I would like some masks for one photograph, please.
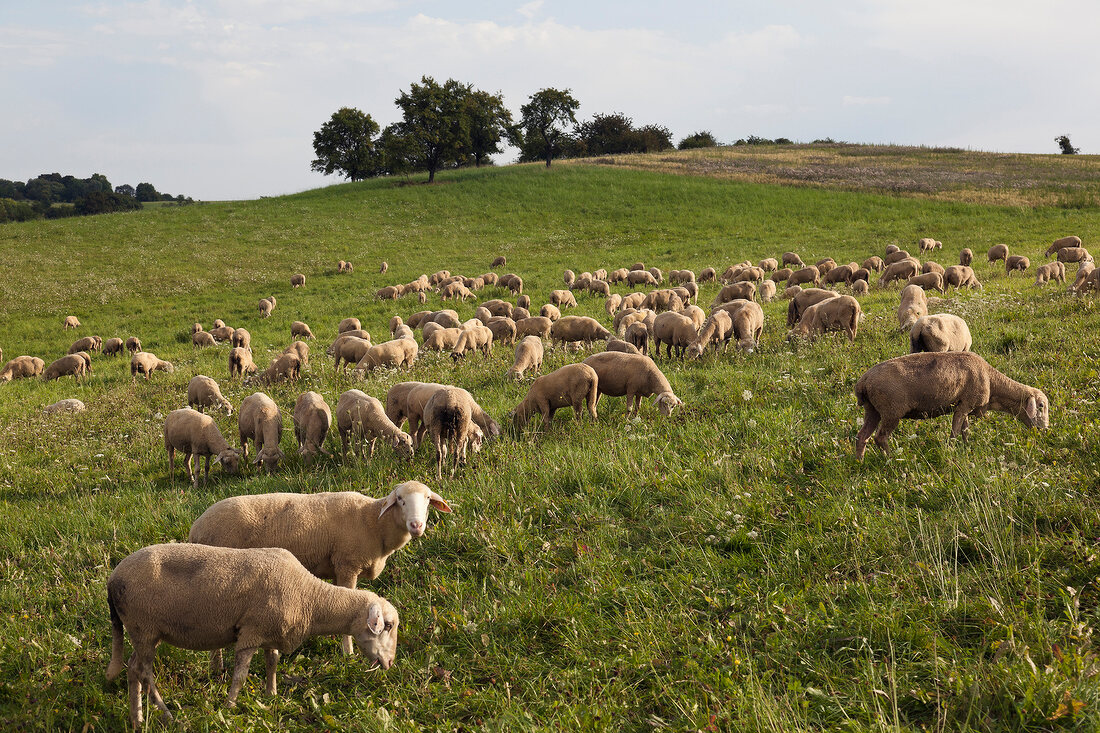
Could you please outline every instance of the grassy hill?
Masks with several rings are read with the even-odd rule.
[[[215,500],[245,492],[358,490],[378,497],[402,479],[423,479],[454,505],[454,515],[433,515],[427,534],[396,554],[373,587],[403,614],[397,664],[385,673],[341,657],[336,639],[314,640],[280,662],[280,697],[264,696],[259,661],[235,709],[222,711],[227,679],[209,679],[205,655],[161,647],[158,686],[184,729],[582,729],[1093,730],[1100,724],[1096,655],[1098,499],[1096,303],[986,264],[981,253],[998,241],[1038,263],[1049,241],[1073,232],[1092,243],[1100,217],[1095,207],[1006,206],[728,180],[602,165],[510,167],[448,174],[434,187],[382,181],[342,185],[286,197],[0,227],[0,343],[6,359],[25,353],[54,360],[80,335],[136,336],[178,370],[132,385],[126,360],[97,357],[88,383],[23,381],[0,386],[0,542],[4,581],[0,586],[0,726],[13,729],[116,730],[127,721],[125,684],[103,685],[110,638],[104,583],[117,561],[146,544],[185,539],[191,521]],[[324,351],[342,317],[354,315],[381,342],[391,315],[418,312],[416,301],[377,302],[374,290],[443,268],[476,276],[500,253],[539,307],[564,271],[644,264],[698,270],[797,251],[804,259],[862,260],[893,242],[909,249],[924,235],[945,242],[936,260],[952,265],[963,246],[973,248],[984,291],[953,293],[937,309],[967,318],[979,353],[1010,376],[1046,390],[1052,406],[1051,430],[1039,434],[998,413],[975,422],[969,442],[947,441],[948,420],[902,423],[888,458],[873,449],[861,465],[851,453],[859,419],[851,385],[870,365],[908,350],[896,320],[897,290],[872,289],[856,342],[834,334],[809,344],[786,341],[785,300],[765,305],[765,336],[758,352],[659,363],[686,406],[665,420],[648,401],[635,421],[619,399],[602,399],[598,423],[573,424],[566,410],[548,431],[504,436],[439,484],[427,447],[408,464],[382,446],[371,463],[336,460],[305,469],[294,456],[274,475],[221,476],[199,491],[168,475],[161,430],[165,413],[183,404],[193,374],[213,375],[236,406],[256,388],[227,380],[226,347],[193,351],[188,327],[218,319],[249,329],[261,365],[290,342],[289,323],[304,319],[318,336],[310,369],[299,384],[266,389],[289,417],[297,393],[314,388],[331,403],[352,386],[381,398],[392,384],[410,379],[463,385],[502,423],[529,386],[503,380],[513,349],[498,346],[490,359],[427,355],[411,370],[358,380],[334,373]],[[45,418],[40,408],[63,397],[79,397],[89,409],[77,417]],[[582,296],[577,312],[608,320],[601,299]],[[273,317],[259,320],[256,300],[273,293],[279,300]],[[542,373],[584,356],[549,351]],[[217,414],[222,432],[235,443],[236,419]],[[353,275],[335,275],[338,258],[355,263]],[[69,313],[85,325],[75,332],[60,329]],[[306,288],[290,290],[293,272],[306,273]],[[698,299],[705,307],[718,289],[707,284]]]

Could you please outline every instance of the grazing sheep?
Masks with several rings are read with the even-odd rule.
[[[569,407],[573,409],[575,419],[580,422],[586,409],[593,419],[597,419],[596,404],[598,397],[598,376],[592,367],[582,363],[566,365],[546,375],[537,378],[532,384],[527,394],[512,413],[514,429],[521,433],[535,413],[542,414],[544,427],[549,427],[556,409]]]
[[[875,256],[871,256],[862,263],[862,268],[866,269],[869,271],[880,272],[884,270],[886,266],[882,258]]]
[[[132,336],[127,338],[125,344],[127,351],[132,354],[143,350],[141,342],[137,337]]]
[[[522,294],[524,285],[523,280],[517,275],[512,275],[505,286],[512,294]]]
[[[507,261],[506,257],[502,255],[503,256],[498,256],[492,260],[491,268],[501,267],[506,266]]]
[[[539,315],[548,318],[552,321],[558,320],[561,316],[560,309],[555,305],[547,303],[540,308]]]
[[[255,373],[258,369],[253,360],[252,355],[247,349],[239,348],[233,348],[229,354],[229,369],[230,377],[239,376]]]
[[[611,335],[609,331],[593,318],[584,316],[565,316],[552,323],[550,331],[550,338],[556,344],[566,345],[568,343],[581,342],[590,347],[592,342],[596,340],[605,340]],[[517,323],[517,333],[519,327]]]
[[[58,414],[74,414],[86,411],[86,406],[81,400],[73,398],[67,398],[51,404],[43,408],[43,414],[49,415]]]
[[[937,249],[942,248],[942,243],[932,238],[925,237],[918,240],[918,247],[920,252],[931,251]]]
[[[304,286],[306,278],[304,274],[299,273],[291,276],[290,279],[290,284],[292,288],[296,288]]]
[[[412,366],[417,359],[419,348],[415,340],[406,338],[398,338],[370,347],[357,364],[354,371],[358,377],[379,368],[398,368],[402,366]]]
[[[782,268],[772,273],[769,279],[775,283],[788,281],[793,274],[794,271],[790,268]]]
[[[945,286],[949,285],[958,288],[964,287],[981,290],[983,286],[977,279],[972,268],[966,266],[956,265],[945,269],[944,278]]]
[[[862,311],[858,301],[853,296],[839,295],[835,298],[827,299],[810,306],[804,311],[793,333],[802,337],[812,338],[818,333],[825,333],[831,331],[845,331],[850,341],[854,341],[858,331],[858,324]]]
[[[207,484],[212,455],[214,464],[220,464],[227,474],[236,475],[239,471],[240,452],[230,447],[212,418],[189,408],[182,408],[170,412],[165,421],[164,430],[164,442],[168,455],[171,480],[175,482],[174,463],[175,450],[181,450],[184,455],[184,463],[189,482],[198,489],[198,477],[192,469],[192,457],[205,458],[203,485]]]
[[[630,267],[630,271],[638,271],[645,270],[645,265],[641,262],[636,262]]]
[[[798,254],[791,252],[785,252],[781,258],[781,262],[784,267],[791,266],[800,268],[804,267],[804,263]]]
[[[423,419],[427,434],[431,436],[436,452],[437,480],[442,480],[442,467],[449,449],[453,457],[451,476],[455,474],[459,465],[465,462],[468,448],[476,452],[480,451],[484,436],[483,432],[473,421],[472,396],[465,390],[454,387],[444,387],[435,391],[424,406]]]
[[[658,268],[654,266],[649,268],[648,271],[654,278],[658,284],[662,283],[664,279],[663,272]]]
[[[626,268],[619,268],[609,273],[607,279],[607,283],[617,283],[626,282],[628,275],[630,271]],[[567,285],[571,285],[571,283],[566,283]]]
[[[517,325],[515,321],[507,317],[502,316],[490,318],[486,325],[492,333],[493,344],[499,343],[505,345],[510,345],[515,342]]]
[[[886,246],[884,253],[884,256],[888,256],[896,252],[901,251],[899,246],[892,244]]]
[[[751,266],[742,268],[729,282],[758,282],[765,279],[766,275],[764,270],[758,267]]]
[[[614,337],[610,337],[606,343],[605,350],[625,353],[638,354],[642,353],[632,344]]]
[[[646,293],[638,292],[623,296],[622,300],[620,303],[620,311],[627,310],[633,308],[640,308],[648,296]]]
[[[589,291],[594,295],[606,297],[611,295],[610,286],[607,282],[599,280],[594,280],[589,287]]]
[[[217,383],[214,379],[201,375],[197,375],[190,380],[187,392],[188,405],[195,408],[201,413],[205,407],[212,407],[220,405],[226,409],[227,415],[232,415],[233,408],[231,402],[223,396]]]
[[[646,297],[642,304],[642,307],[656,312],[673,311],[680,311],[684,306],[682,299],[672,290],[661,289],[651,291]]]
[[[854,389],[858,404],[865,409],[864,423],[857,436],[856,457],[862,460],[868,440],[877,431],[875,442],[884,452],[888,452],[888,441],[901,419],[921,419],[953,413],[951,436],[968,437],[970,414],[980,417],[990,410],[1011,414],[1029,427],[1045,429],[1049,426],[1049,403],[1046,395],[1040,390],[1012,380],[987,363],[982,357],[971,352],[947,352],[910,354],[893,358],[871,367],[857,382]]]
[[[519,380],[523,378],[525,372],[530,369],[536,372],[540,370],[544,353],[544,346],[541,338],[534,336],[526,336],[516,345],[514,363],[505,374],[505,378]]]
[[[414,453],[414,445],[412,436],[400,430],[399,426],[390,420],[379,400],[356,389],[352,389],[341,394],[336,405],[336,420],[342,446],[342,454],[346,457],[349,446],[353,446],[359,457],[363,458],[363,443],[369,441],[369,457],[373,458],[377,440],[381,438],[390,445],[399,457],[409,459]]]
[[[627,277],[627,282],[630,286],[632,291],[637,285],[646,285],[655,287],[659,284],[655,277],[650,272],[643,270],[632,270]]]
[[[551,304],[560,308],[565,308],[576,307],[577,303],[572,293],[567,290],[555,290],[551,292],[549,300]]]
[[[854,273],[858,268],[850,264],[832,267],[824,274],[823,281],[826,284],[850,283],[854,277]]]
[[[826,257],[817,261],[815,265],[819,270],[820,274],[824,276],[838,265],[832,257]]]
[[[219,327],[215,327],[209,332],[216,342],[231,341],[237,330],[230,326],[224,325]]]
[[[1055,240],[1044,252],[1044,256],[1048,257],[1062,249],[1070,247],[1077,248],[1082,247],[1082,241],[1080,237],[1073,235],[1072,235]]]
[[[1100,290],[1100,282],[1098,282],[1098,276],[1100,276],[1100,270],[1094,267],[1092,263],[1083,263],[1079,268],[1073,285],[1068,289],[1070,292],[1083,293]]]
[[[202,348],[215,346],[217,342],[209,332],[201,331],[192,335],[193,346],[197,348]]]
[[[284,353],[273,359],[268,368],[254,378],[258,384],[275,384],[286,380],[297,381],[300,377],[302,362],[299,356],[295,353]]]
[[[972,250],[968,248],[964,248],[960,254],[960,260],[959,264],[963,266],[970,266],[973,261],[973,254]]]
[[[434,393],[441,389],[454,387],[435,383],[407,382],[391,386],[386,399],[386,415],[398,427],[407,419],[414,446],[419,446],[425,436],[426,428],[423,417],[425,406]],[[473,399],[466,390],[460,390],[468,395],[471,403],[472,419],[483,432],[484,438],[490,440],[500,435],[500,426]]]
[[[485,357],[491,355],[493,343],[493,332],[486,326],[475,326],[463,330],[451,353],[452,359],[456,362],[463,358],[470,351],[480,350]]]
[[[146,352],[142,351],[134,354],[131,360],[131,364],[130,369],[132,377],[132,381],[136,381],[136,375],[141,374],[148,381],[154,371],[164,371],[168,373],[174,373],[175,370],[174,365],[169,362],[159,359],[156,355],[151,352]]]
[[[1030,261],[1026,256],[1016,255],[1011,255],[1005,259],[1006,267],[1006,276],[1011,274],[1014,271],[1026,271],[1030,265]]]
[[[1036,278],[1035,285],[1041,285],[1046,283],[1051,280],[1062,283],[1065,282],[1065,264],[1057,261],[1042,265],[1036,268]]]
[[[464,301],[469,297],[473,297],[473,293],[460,282],[454,282],[443,286],[440,290],[441,300],[458,299]]]
[[[934,273],[944,274],[945,268],[938,263],[929,260],[922,264],[922,273],[926,274],[936,272]]]
[[[752,282],[740,282],[723,286],[711,305],[715,305],[736,300],[747,300],[752,301],[756,299],[757,291],[757,285]]]
[[[650,336],[650,332],[647,324],[643,321],[636,321],[626,326],[624,334],[625,342],[631,345],[641,354],[648,355],[648,345]]]
[[[121,355],[124,348],[124,343],[121,338],[113,337],[104,341],[103,346],[103,351],[104,355]]]
[[[338,326],[338,333],[342,334],[349,331],[354,331],[362,329],[361,323],[359,319],[354,317],[348,317],[341,320]]]
[[[425,327],[425,337],[423,343],[423,349],[426,351],[452,351],[457,344],[463,330],[459,328],[446,328],[438,327],[430,331]]]
[[[869,291],[869,286],[867,281],[859,278],[858,280],[854,280],[850,286],[851,292],[855,295],[866,295]]]
[[[700,272],[697,281],[698,283],[712,282],[717,279],[716,270],[712,267],[707,267]]]
[[[773,272],[779,269],[779,261],[775,258],[764,258],[756,265],[758,267],[766,272]]]
[[[45,361],[37,357],[24,355],[8,360],[0,370],[0,384],[17,379],[36,377],[43,374],[45,367]]]
[[[924,315],[914,323],[910,332],[910,353],[929,352],[970,351],[972,344],[972,338],[966,322],[960,317],[950,314]]]
[[[74,329],[79,327],[82,325],[76,316],[69,315],[65,318],[63,322],[63,329],[67,330],[71,328]]]
[[[987,253],[988,261],[991,262],[1007,259],[1009,252],[1007,244],[997,244],[991,247],[990,247]]]
[[[889,264],[880,276],[878,283],[880,287],[884,288],[891,283],[897,281],[907,280],[921,273],[921,267],[918,260],[911,258],[907,258],[902,260]]]
[[[1091,262],[1094,260],[1088,250],[1082,247],[1066,247],[1057,251],[1057,260],[1064,263],[1085,262]]]
[[[297,398],[292,416],[295,436],[299,447],[299,455],[303,457],[305,463],[308,467],[319,453],[332,456],[324,447],[324,442],[332,422],[331,411],[322,395],[314,391],[306,391]],[[194,525],[192,531],[192,537],[195,532]],[[207,541],[205,544],[214,544]]]
[[[433,322],[448,328],[455,328],[459,326],[461,322],[456,311],[448,309],[432,312],[430,316],[425,317],[422,323]],[[494,313],[494,315],[502,315],[498,313]]]
[[[698,334],[695,324],[690,318],[679,313],[670,311],[657,315],[654,321],[653,338],[655,344],[654,355],[659,355],[662,343],[666,349],[666,358],[671,358],[673,349],[676,351],[676,356],[682,359],[687,348],[695,341]]]
[[[349,365],[357,364],[372,346],[370,340],[345,334],[338,337],[330,349],[334,351],[334,374],[343,365],[345,372]]]
[[[251,352],[251,334],[246,328],[235,328],[230,336],[229,340],[232,347],[238,347],[247,349]]]
[[[299,340],[293,342],[283,350],[282,354],[293,354],[297,356],[301,364],[301,368],[308,367],[310,350],[308,344]]]
[[[516,300],[516,308],[524,308],[529,310],[531,306],[531,300],[529,295],[519,295]]]
[[[339,334],[335,340],[326,348],[326,353],[330,356],[336,357],[346,340],[351,339],[359,339],[371,344],[372,340],[370,335],[367,331],[360,329],[361,330],[347,331]],[[365,348],[361,350],[365,353]],[[359,358],[362,358],[360,353]]]
[[[575,282],[576,278],[575,272],[567,268],[564,272],[563,278],[564,284],[568,287],[572,285]]]
[[[655,403],[663,416],[669,416],[675,407],[684,404],[674,393],[666,377],[649,357],[616,352],[602,352],[589,357],[582,362],[592,367],[597,372],[599,396],[606,395],[613,397],[623,396],[634,403],[629,414],[632,417],[637,414],[641,398],[656,394]]]
[[[792,273],[787,280],[789,286],[800,285],[809,283],[817,286],[820,282],[820,270],[815,266],[811,265],[803,268]]]
[[[107,592],[112,629],[112,655],[105,677],[113,681],[123,669],[124,633],[129,632],[134,651],[129,660],[127,674],[132,728],[139,729],[143,723],[142,688],[168,719],[172,718],[157,688],[152,670],[157,647],[162,641],[184,649],[205,650],[235,646],[235,667],[226,702],[232,707],[247,677],[250,662],[257,649],[265,649],[268,694],[276,695],[276,668],[280,653],[290,653],[310,637],[337,633],[352,634],[363,653],[373,662],[389,669],[396,655],[398,613],[390,603],[370,591],[336,587],[312,575],[290,552],[276,548],[230,549],[187,543],[146,546],[121,561],[108,579]]]
[[[386,286],[376,291],[375,297],[380,300],[395,300],[402,295],[404,291],[402,286],[398,285],[393,285],[389,286]]]
[[[910,259],[917,260],[904,250],[899,249],[884,256],[884,264],[888,267],[892,264],[899,262],[906,259]]]
[[[531,335],[537,336],[541,338],[549,338],[554,322],[550,318],[543,316],[525,318],[516,322],[516,337],[519,338]]]
[[[757,302],[741,302],[740,307],[732,308],[726,311],[730,314],[732,323],[732,337],[737,341],[737,347],[746,353],[752,353],[758,344],[763,331],[764,321],[764,315],[761,307]]]
[[[656,315],[654,311],[643,309],[629,309],[616,314],[613,320],[613,327],[619,336],[624,336],[630,325],[637,321],[643,321],[647,329],[652,327],[653,321]]]
[[[213,325],[214,328],[221,328],[226,326],[225,322],[220,318],[214,320]]]
[[[79,352],[93,352],[102,350],[102,341],[101,337],[95,336],[89,336],[80,339],[73,343],[66,354],[75,354]]]
[[[725,351],[730,339],[733,335],[733,325],[731,316],[728,311],[716,311],[704,322],[695,340],[688,348],[687,353],[690,358],[700,358],[708,345],[713,345],[716,353],[721,345],[721,350]]]
[[[252,462],[255,465],[262,464],[269,474],[274,472],[285,455],[279,446],[283,428],[281,412],[273,400],[264,393],[257,392],[242,400],[238,420],[238,432],[244,460],[248,458],[248,439],[254,440],[256,455]]]
[[[797,324],[808,307],[824,300],[838,297],[838,293],[834,291],[816,288],[808,288],[794,294],[788,306],[787,313],[787,327],[792,327]]]
[[[945,291],[942,274],[934,272],[913,276],[908,280],[908,284],[918,286],[925,290],[932,289],[944,293]]]
[[[294,321],[291,326],[291,334],[292,338],[314,339],[314,335],[306,322],[298,321]]]
[[[258,302],[259,314],[261,318],[266,318],[270,317],[276,305],[273,296],[261,299]]]
[[[897,317],[902,331],[909,331],[917,320],[927,315],[928,311],[927,297],[923,288],[916,285],[908,285],[900,292],[900,301],[897,313]]]

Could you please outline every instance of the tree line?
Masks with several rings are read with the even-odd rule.
[[[25,182],[0,179],[0,223],[14,221],[98,214],[140,209],[144,203],[161,201],[181,204],[193,202],[190,197],[160,193],[151,183],[142,182],[135,187],[125,183],[114,188],[105,175],[97,173],[83,179],[57,173],[41,174]]]
[[[520,110],[520,120],[514,120],[500,93],[492,94],[452,79],[440,84],[427,75],[404,91],[394,100],[402,119],[382,129],[370,115],[350,106],[339,109],[314,133],[312,169],[327,175],[337,173],[354,182],[375,176],[407,174],[412,171],[426,171],[431,183],[439,170],[492,164],[492,155],[502,153],[505,142],[519,149],[521,162],[544,161],[549,168],[553,159],[614,154],[658,152],[676,147],[684,149],[719,145],[710,131],[692,133],[675,146],[669,128],[654,124],[636,126],[632,118],[620,113],[595,114],[590,120],[578,122],[575,114],[581,105],[568,89],[545,88],[533,94]]]

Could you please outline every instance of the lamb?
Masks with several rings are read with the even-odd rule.
[[[481,429],[473,422],[472,396],[465,390],[454,387],[444,387],[435,391],[424,406],[423,419],[426,430],[431,437],[436,450],[437,480],[442,480],[442,467],[449,449],[453,457],[451,476],[455,474],[460,463],[465,463],[468,447],[476,453],[480,451],[484,435]]]
[[[917,285],[908,285],[901,291],[897,317],[902,331],[910,331],[917,320],[927,315],[928,311],[925,291]]]
[[[803,268],[792,273],[787,280],[789,286],[800,285],[810,283],[816,286],[820,283],[820,272],[817,267],[812,265]]]
[[[200,413],[204,411],[204,407],[212,407],[219,405],[225,408],[228,415],[232,415],[232,403],[223,396],[217,383],[214,379],[201,375],[197,375],[190,380],[187,392],[188,405],[197,408]]]
[[[1065,264],[1057,261],[1042,265],[1036,268],[1036,279],[1035,284],[1036,286],[1044,284],[1051,280],[1062,283],[1065,282]]]
[[[899,249],[884,256],[884,264],[888,267],[892,264],[899,262],[906,259],[915,259],[907,251]]]
[[[235,328],[225,325],[215,327],[209,332],[216,342],[231,341],[236,332]]]
[[[875,256],[871,256],[862,263],[862,268],[866,269],[869,271],[880,272],[885,269],[885,264],[882,258]]]
[[[884,288],[889,284],[895,281],[906,280],[920,274],[920,263],[916,260],[912,258],[907,258],[902,260],[889,264],[880,276],[878,283],[880,287]]]
[[[345,372],[349,365],[358,363],[372,346],[370,340],[344,334],[334,342],[335,352],[334,374],[339,369],[342,362]]]
[[[922,419],[954,412],[951,436],[969,437],[969,415],[980,417],[990,410],[1011,414],[1031,428],[1046,429],[1049,424],[1049,403],[1046,395],[1040,390],[1012,380],[987,363],[982,357],[971,352],[907,354],[882,362],[870,368],[855,384],[857,403],[865,409],[864,424],[858,433],[855,454],[862,461],[868,440],[875,432],[875,442],[884,452],[888,452],[888,441],[901,419]]]
[[[586,409],[593,419],[597,420],[596,405],[598,397],[598,376],[591,366],[582,363],[566,365],[546,375],[537,378],[532,384],[527,394],[513,412],[513,422],[516,432],[521,433],[535,413],[541,413],[545,427],[549,427],[555,411],[560,408],[569,407],[573,409],[575,419],[580,422]]]
[[[1044,252],[1044,256],[1048,257],[1053,254],[1064,248],[1071,247],[1078,248],[1082,247],[1082,241],[1080,237],[1071,234],[1071,236],[1063,237],[1054,241]]]
[[[553,323],[550,330],[550,337],[555,344],[560,343],[563,347],[566,343],[583,342],[589,347],[594,340],[605,340],[611,335],[609,331],[593,318],[584,316],[565,316]],[[519,328],[517,323],[517,333]]]
[[[563,279],[564,283],[567,287],[572,285],[575,282],[576,278],[575,272],[567,268],[564,272]]]
[[[940,314],[921,317],[914,323],[910,332],[910,353],[929,352],[954,352],[971,351],[972,339],[967,323],[960,317],[950,314]]]
[[[238,420],[238,431],[244,459],[248,459],[248,439],[253,440],[257,455],[252,462],[255,466],[262,464],[269,474],[274,472],[285,455],[279,447],[283,426],[280,410],[273,400],[264,393],[257,392],[242,400]]]
[[[781,258],[781,262],[784,267],[791,266],[800,268],[804,267],[804,263],[797,253],[791,252],[785,252]]]
[[[724,351],[733,333],[733,324],[729,311],[716,311],[705,321],[695,340],[688,348],[688,357],[697,358],[701,357],[707,346],[713,344],[716,353],[720,347]]]
[[[572,293],[567,290],[555,290],[551,292],[549,300],[551,304],[560,308],[565,308],[576,307],[577,303]]]
[[[228,357],[230,377],[239,376],[255,373],[258,369],[253,360],[252,355],[247,349],[239,348],[233,348],[230,352]]]
[[[854,341],[858,331],[858,324],[862,311],[858,301],[853,296],[840,295],[835,298],[825,300],[810,306],[805,310],[794,332],[796,335],[812,338],[815,334],[831,331],[846,331],[850,341]]]
[[[1009,253],[1007,244],[997,244],[989,248],[987,254],[989,263],[1000,260],[1006,260]]]
[[[338,326],[338,333],[342,334],[349,331],[354,331],[362,329],[361,323],[359,319],[354,317],[348,317],[341,320]]]
[[[205,458],[203,485],[207,484],[212,455],[215,463],[221,465],[223,470],[230,475],[237,475],[239,471],[240,452],[230,447],[212,418],[189,408],[182,408],[170,412],[165,421],[164,430],[164,443],[168,454],[170,475],[174,484],[175,479],[174,466],[175,450],[184,452],[184,463],[188,478],[194,488],[198,489],[198,477],[192,469],[192,457]]]
[[[670,311],[657,315],[654,321],[653,338],[655,345],[654,355],[659,355],[660,348],[663,343],[666,349],[666,358],[671,358],[673,349],[675,348],[677,357],[682,359],[687,348],[695,341],[698,334],[694,322],[689,318],[679,313]]]
[[[67,414],[74,414],[86,411],[86,406],[81,400],[73,398],[67,398],[51,404],[43,408],[43,414],[49,415],[66,413]]]
[[[103,342],[100,336],[89,336],[80,339],[73,343],[66,354],[75,354],[79,352],[101,351]]]
[[[256,382],[260,384],[275,384],[286,380],[297,381],[300,377],[302,362],[299,356],[295,353],[284,353],[273,359],[268,368],[255,377]]]
[[[199,348],[211,347],[216,345],[216,342],[213,337],[209,332],[201,331],[192,335],[192,342],[194,347]]]
[[[647,285],[656,287],[659,284],[655,277],[649,272],[644,270],[632,270],[627,277],[627,282],[630,286],[632,290],[639,285]]]
[[[74,329],[79,327],[82,325],[76,316],[69,315],[65,318],[63,324],[63,329],[67,330],[71,328]]]
[[[321,395],[314,391],[306,391],[297,398],[292,416],[295,437],[299,447],[299,455],[303,457],[305,463],[308,467],[319,453],[332,456],[324,447],[324,442],[332,422],[331,410]]]
[[[648,345],[650,336],[650,332],[647,324],[643,321],[636,321],[627,326],[624,333],[625,342],[634,347],[639,353],[648,355]]]
[[[932,289],[944,293],[945,291],[943,280],[943,275],[939,273],[931,272],[911,277],[908,281],[908,285],[915,285],[925,290]]]
[[[264,648],[268,694],[276,695],[276,667],[280,653],[290,653],[309,637],[336,634],[352,634],[363,653],[373,662],[389,669],[395,659],[399,616],[391,604],[371,591],[339,588],[314,577],[290,552],[276,548],[233,549],[191,544],[164,544],[145,547],[122,560],[108,579],[107,593],[112,629],[112,655],[105,677],[113,681],[123,669],[124,633],[128,631],[134,651],[129,660],[127,674],[132,728],[141,728],[143,689],[168,719],[172,718],[155,684],[153,666],[157,645],[163,641],[177,647],[202,651],[234,645],[235,667],[226,702],[232,706],[245,682],[251,660],[257,649]]]
[[[708,282],[712,282],[717,279],[716,270],[712,267],[707,267],[702,270],[697,278],[697,282],[701,283]]]
[[[797,324],[808,307],[823,300],[838,297],[838,293],[830,290],[815,288],[809,288],[793,295],[789,304],[787,312],[787,327],[792,327]]]
[[[127,338],[125,344],[127,350],[132,354],[143,350],[141,342],[137,337],[132,336]]]
[[[342,446],[342,454],[346,457],[350,445],[355,444],[359,458],[363,457],[363,442],[369,441],[369,457],[373,458],[376,442],[380,437],[390,444],[399,457],[408,459],[414,455],[414,444],[411,435],[400,430],[399,426],[390,420],[378,399],[368,395],[357,389],[352,389],[341,394],[336,405],[336,420]]]
[[[629,415],[632,417],[637,414],[642,397],[656,395],[655,402],[662,415],[669,416],[675,407],[684,404],[674,393],[666,377],[650,358],[644,356],[615,352],[602,352],[589,357],[582,362],[592,367],[597,372],[599,397],[605,394],[612,397],[625,396],[628,401],[633,400],[633,405]]]
[[[305,322],[299,321],[294,321],[291,326],[291,334],[292,338],[314,339],[314,335],[309,327]]]
[[[1030,265],[1030,261],[1026,256],[1016,255],[1011,255],[1005,259],[1006,265],[1006,276],[1011,274],[1014,271],[1025,271]]]
[[[103,347],[103,353],[106,355],[121,355],[124,348],[124,343],[121,338],[113,337],[105,340]]]
[[[541,338],[549,338],[554,323],[551,319],[544,316],[538,316],[523,319],[516,322],[516,337],[519,338],[531,335],[537,336]]]
[[[275,307],[275,303],[274,296],[269,296],[271,297],[260,299],[258,302],[259,313],[261,318],[266,318],[270,317]]]
[[[301,287],[305,285],[305,275],[300,273],[296,273],[290,277],[290,284],[292,288],[296,288]]]
[[[973,254],[972,250],[968,248],[964,248],[960,254],[960,260],[959,264],[963,266],[970,266],[973,261]]]
[[[949,285],[959,288],[966,287],[981,290],[983,286],[977,279],[972,268],[965,266],[957,265],[945,268],[944,279],[945,286]]]
[[[45,368],[45,362],[40,358],[24,355],[8,360],[0,370],[0,384],[17,379],[36,377],[42,374]]]
[[[412,366],[417,359],[419,348],[415,340],[404,338],[399,338],[370,347],[357,364],[354,370],[357,376],[378,368],[398,368],[402,366]]]
[[[530,369],[536,372],[540,370],[544,353],[543,341],[538,336],[526,336],[516,345],[514,363],[505,374],[505,378],[511,378],[518,381],[523,378],[524,372]]]
[[[1057,251],[1057,260],[1064,263],[1083,262],[1091,262],[1094,260],[1088,250],[1082,247],[1066,247]]]
[[[493,332],[486,326],[475,326],[462,332],[451,353],[452,359],[456,362],[464,357],[470,351],[480,350],[485,357],[491,355],[493,343]]]
[[[159,359],[156,355],[151,352],[146,352],[142,351],[134,354],[131,360],[131,364],[130,369],[132,377],[132,381],[136,381],[136,376],[141,373],[148,382],[154,371],[164,371],[168,373],[174,373],[175,369],[174,365],[169,362]]]

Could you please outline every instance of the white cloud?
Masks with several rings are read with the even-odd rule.
[[[533,0],[519,7],[516,12],[517,12],[530,20],[532,18],[537,14],[544,4],[542,0]]]

